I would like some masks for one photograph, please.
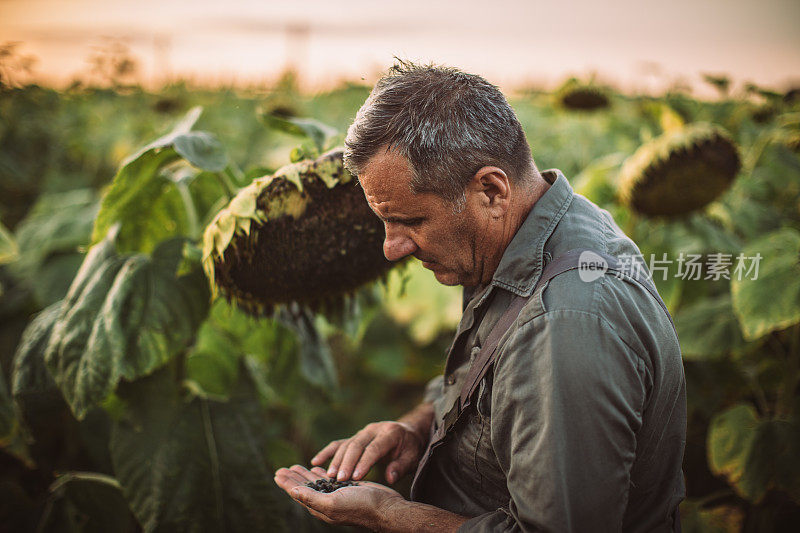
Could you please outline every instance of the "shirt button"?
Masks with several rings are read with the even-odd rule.
[[[446,377],[445,381],[447,385],[451,385],[455,384],[455,377],[452,375]]]

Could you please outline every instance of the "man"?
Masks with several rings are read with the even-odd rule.
[[[335,523],[355,524],[382,531],[679,531],[677,507],[684,495],[681,467],[685,436],[685,386],[678,342],[669,317],[649,281],[608,273],[584,282],[578,270],[567,270],[536,286],[545,271],[569,250],[594,250],[611,260],[640,254],[607,213],[574,192],[560,171],[538,172],[520,124],[500,91],[482,78],[451,69],[400,63],[381,79],[357,115],[345,142],[345,163],[360,182],[370,206],[385,225],[384,253],[390,261],[413,255],[445,285],[464,285],[464,312],[442,376],[429,383],[424,403],[397,421],[370,424],[351,438],[332,442],[313,458],[311,471],[298,465],[276,472],[276,482],[319,519]],[[410,501],[386,486],[366,482],[325,495],[303,486],[306,482],[328,476],[343,480],[361,480],[379,459],[388,459],[385,477],[390,484],[417,470]],[[497,342],[496,357],[469,388],[484,347]],[[512,306],[510,326],[500,327],[505,312]],[[319,466],[330,460],[327,471]]]

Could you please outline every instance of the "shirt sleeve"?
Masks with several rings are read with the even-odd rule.
[[[491,442],[499,463],[504,472],[511,498],[507,507],[472,518],[461,526],[460,532],[495,531],[620,531],[627,504],[631,469],[635,456],[636,434],[641,425],[646,383],[644,362],[623,341],[603,318],[591,312],[572,310],[559,310],[546,313],[520,326],[509,339],[496,362],[491,399]]]

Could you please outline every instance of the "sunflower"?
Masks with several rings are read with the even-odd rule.
[[[570,110],[593,111],[609,107],[610,103],[606,90],[596,85],[589,83],[583,83],[572,77],[559,88],[556,94],[557,99],[560,105],[566,109]]]
[[[332,306],[359,287],[384,276],[393,265],[382,254],[383,225],[370,209],[356,180],[343,167],[341,150],[326,153],[315,160],[305,160],[282,167],[272,175],[258,178],[241,190],[216,216],[205,230],[203,240],[203,265],[214,294],[220,294],[248,313],[257,316],[270,315],[277,304],[294,302],[316,309]]]
[[[698,123],[668,132],[639,148],[625,163],[621,171],[619,188],[621,199],[638,213],[655,216],[677,216],[700,209],[718,197],[731,185],[741,166],[737,147],[724,130],[711,124]]]

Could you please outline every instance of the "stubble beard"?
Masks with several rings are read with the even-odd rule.
[[[470,223],[472,221],[462,219],[457,225],[454,234],[454,241],[458,241],[461,245],[469,247],[469,254],[464,254],[468,259],[468,265],[457,265],[458,270],[454,271],[457,279],[452,283],[446,283],[449,285],[473,286],[481,284],[483,271],[482,264],[479,256],[478,249],[479,232],[476,226]]]

